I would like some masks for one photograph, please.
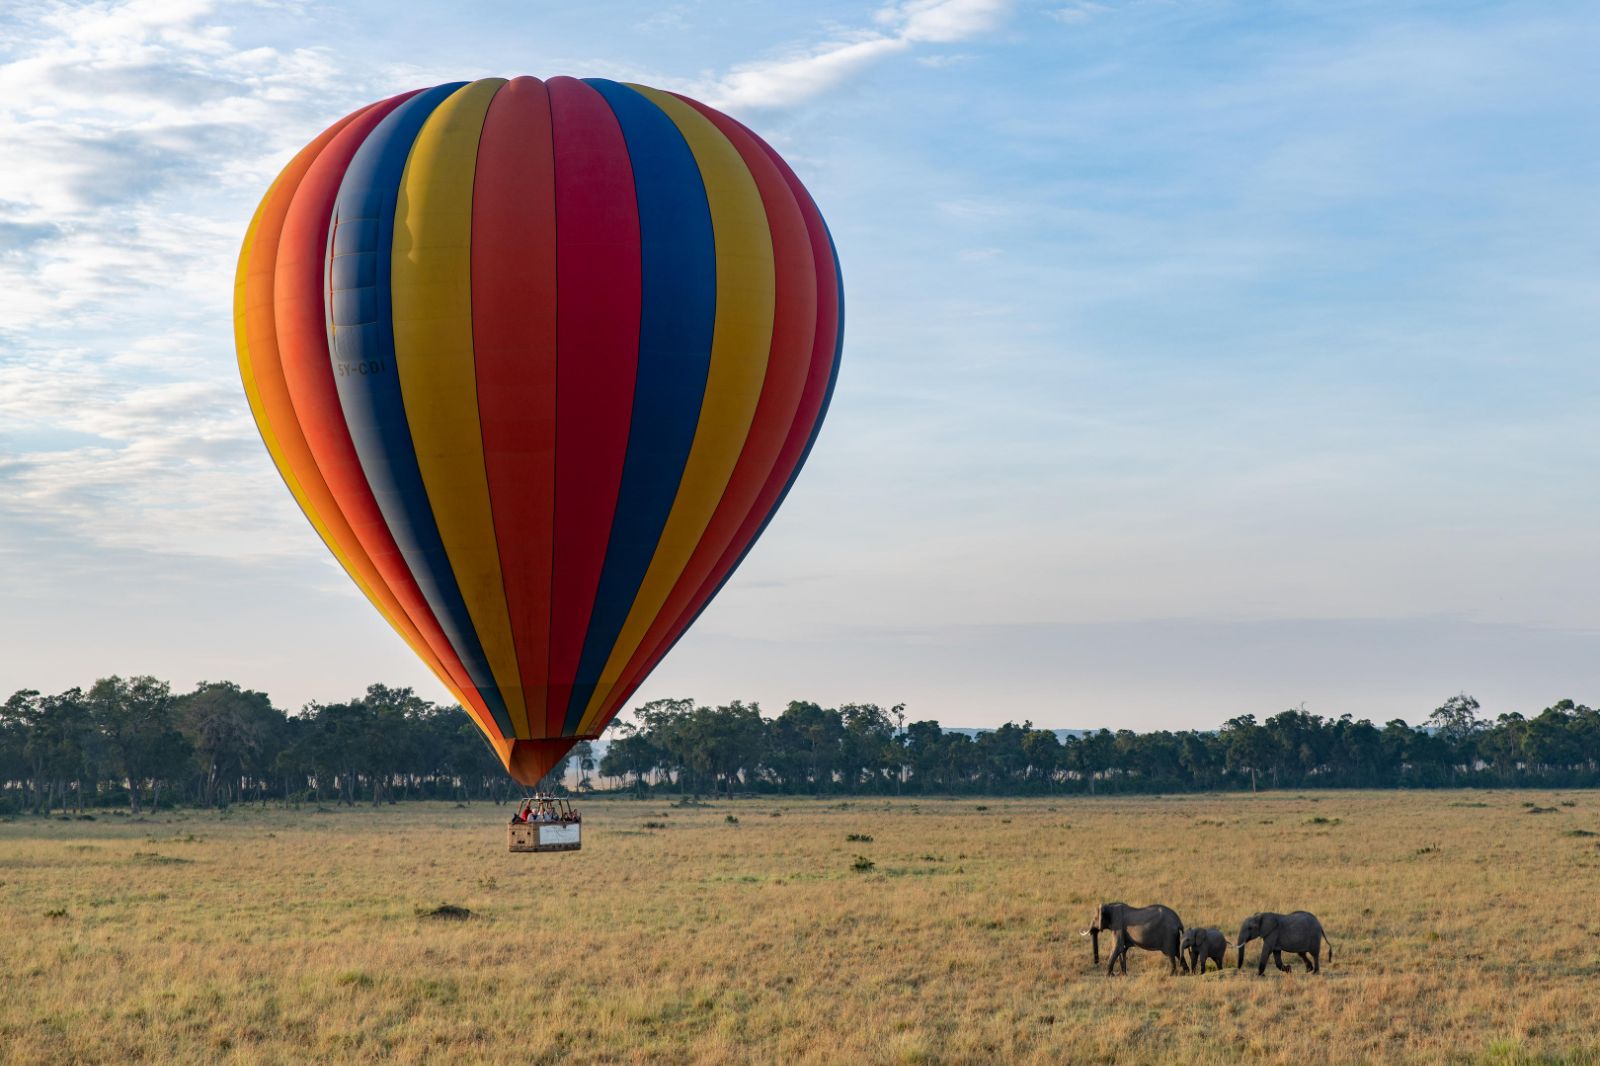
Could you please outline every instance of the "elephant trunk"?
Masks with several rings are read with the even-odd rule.
[[[1245,955],[1245,944],[1242,940],[1237,946],[1238,949],[1237,956],[1236,970],[1242,968]]]
[[[1092,943],[1093,961],[1095,965],[1099,964],[1100,958],[1099,939],[1100,931],[1097,927],[1090,930],[1090,935]]]

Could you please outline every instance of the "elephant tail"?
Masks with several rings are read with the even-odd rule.
[[[1327,943],[1328,949],[1328,957],[1329,961],[1332,961],[1334,956],[1334,946],[1331,938],[1327,937],[1326,932],[1321,932],[1322,939]]]

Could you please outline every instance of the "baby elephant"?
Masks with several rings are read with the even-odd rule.
[[[1333,946],[1315,915],[1303,910],[1288,914],[1265,912],[1252,915],[1242,924],[1237,943],[1238,951],[1237,968],[1242,968],[1246,943],[1259,937],[1263,942],[1258,967],[1258,976],[1264,975],[1267,959],[1270,954],[1277,968],[1284,972],[1290,971],[1282,959],[1282,952],[1287,951],[1298,954],[1309,972],[1320,973],[1321,942],[1327,941],[1330,962],[1333,956]]]
[[[1191,972],[1198,974],[1205,973],[1207,961],[1214,963],[1218,970],[1224,969],[1227,942],[1224,934],[1216,928],[1185,929],[1181,943],[1181,951],[1187,959]]]

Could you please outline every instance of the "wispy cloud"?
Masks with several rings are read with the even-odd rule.
[[[114,281],[119,288],[171,283],[164,266],[189,262],[214,251],[209,233],[184,230],[181,206],[198,187],[259,186],[270,171],[269,162],[301,138],[307,118],[322,113],[335,83],[330,59],[320,51],[236,47],[227,28],[214,24],[228,9],[251,5],[215,0],[133,0],[119,5],[48,4],[0,23],[10,40],[10,58],[0,66],[0,249],[0,320],[12,329],[98,299]]]
[[[240,45],[225,20],[268,5],[247,0],[130,0],[90,5],[55,2],[27,7],[0,20],[0,252],[0,522],[7,530],[53,528],[74,542],[187,555],[270,553],[304,549],[256,442],[232,368],[228,322],[231,276],[243,218],[285,155],[326,119],[331,100],[366,87],[346,83],[324,51]]]
[[[833,89],[882,60],[922,45],[955,43],[995,30],[1007,19],[1012,7],[1011,0],[907,0],[882,7],[873,15],[874,28],[861,28],[836,34],[831,40],[769,59],[742,65],[698,91],[712,105],[729,108],[778,108],[790,106]]]
[[[9,352],[0,372],[0,523],[59,528],[74,541],[177,555],[241,558],[300,551],[304,536],[261,452],[237,385],[200,375],[129,373],[153,357],[188,367],[194,339],[176,337],[136,341],[128,363],[99,359],[85,349],[63,348],[27,353]]]
[[[1109,10],[1109,5],[1088,0],[1074,0],[1074,2],[1052,9],[1048,12],[1049,16],[1058,21],[1070,24],[1085,22]]]

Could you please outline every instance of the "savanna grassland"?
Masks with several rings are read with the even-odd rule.
[[[588,802],[583,851],[564,855],[507,854],[503,807],[437,804],[331,810],[246,809],[0,825],[0,1060],[32,1061],[339,1062],[1174,1062],[1596,1062],[1600,1049],[1600,793],[1436,792],[1033,800],[743,800],[680,808],[667,799]],[[1251,910],[1308,908],[1320,914],[1336,949],[1322,976],[1246,970],[1171,979],[1160,956],[1134,951],[1128,978],[1106,979],[1079,933],[1099,899],[1169,903],[1190,926],[1219,924],[1231,935]],[[425,917],[442,902],[472,910],[467,921]]]

